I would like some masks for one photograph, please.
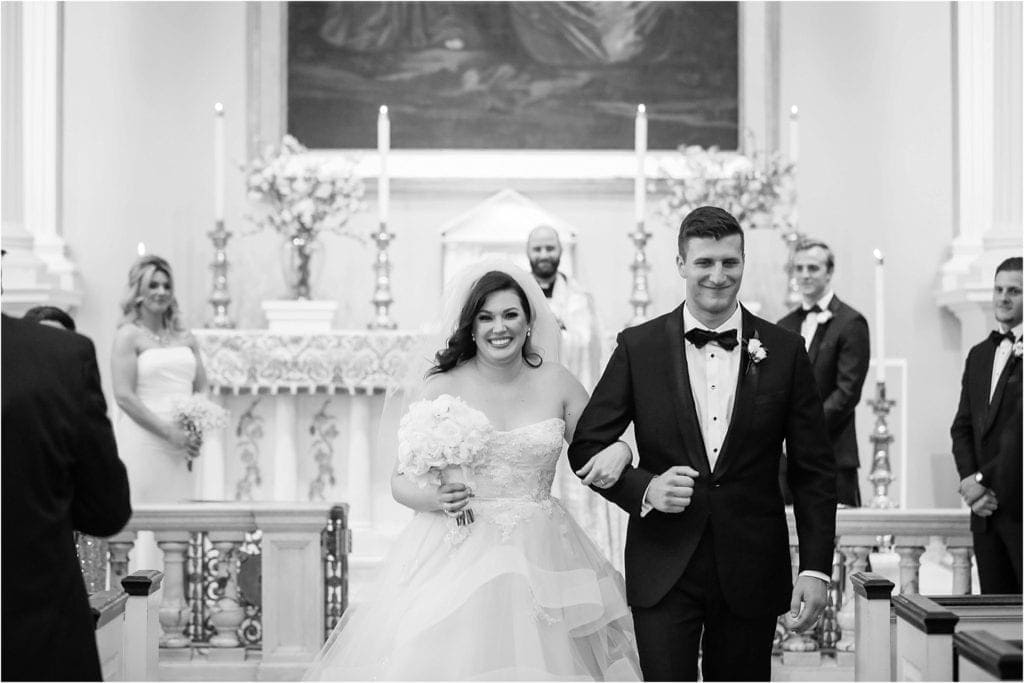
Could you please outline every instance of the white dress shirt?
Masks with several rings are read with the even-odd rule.
[[[805,345],[805,350],[809,350],[812,341],[819,325],[817,315],[807,314],[804,318],[800,330],[801,335],[804,339]],[[828,290],[817,302],[810,304],[803,304],[802,308],[806,311],[816,305],[820,308],[822,312],[828,311],[828,307],[834,297],[834,291]]]
[[[1010,331],[1013,333],[1015,342],[1012,342],[1008,339],[1003,339],[997,347],[995,353],[990,384],[989,400],[991,401],[1000,376],[1010,358],[1014,344],[1016,341],[1021,339],[1022,328],[1024,328],[1024,323],[1014,326]],[[999,331],[1004,333],[1008,330],[1000,323]]]

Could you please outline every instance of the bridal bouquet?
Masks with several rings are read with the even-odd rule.
[[[445,484],[453,474],[465,482],[484,449],[493,429],[486,417],[450,395],[443,395],[433,400],[424,400],[413,403],[401,421],[398,434],[398,472],[410,478],[421,487]],[[473,523],[473,511],[466,507],[454,516],[459,527]]]
[[[186,450],[187,469],[192,472],[192,461],[198,457],[204,435],[212,430],[223,428],[227,420],[227,412],[204,396],[200,394],[194,394],[188,397],[176,400],[172,406],[173,420],[187,431],[191,438],[193,444]]]

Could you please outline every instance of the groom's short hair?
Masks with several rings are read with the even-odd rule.
[[[678,251],[685,261],[686,243],[693,238],[707,238],[719,240],[731,235],[739,235],[741,239],[741,253],[745,253],[745,244],[744,233],[737,220],[728,212],[720,208],[712,206],[702,206],[691,211],[683,220],[679,228],[678,241]]]

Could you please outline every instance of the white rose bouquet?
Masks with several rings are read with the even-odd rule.
[[[194,394],[188,397],[176,400],[172,405],[173,420],[187,431],[191,439],[191,445],[186,451],[187,470],[192,471],[192,461],[198,457],[204,436],[212,430],[223,428],[227,421],[227,412],[221,407],[212,402],[202,394]]]
[[[445,394],[433,400],[423,400],[413,403],[401,421],[398,433],[398,472],[410,478],[421,487],[442,485],[454,475],[468,483],[471,473],[493,430],[486,416],[449,395]],[[465,526],[473,522],[473,513],[467,506],[455,516],[458,526]]]

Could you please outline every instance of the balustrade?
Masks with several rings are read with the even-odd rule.
[[[159,598],[160,657],[163,677],[182,678],[238,676],[251,679],[290,679],[300,674],[319,650],[330,628],[339,620],[347,605],[347,552],[350,547],[346,506],[331,507],[328,503],[208,503],[138,505],[126,529],[110,539],[111,576],[122,574],[139,531],[152,531],[162,555],[163,582]]]

